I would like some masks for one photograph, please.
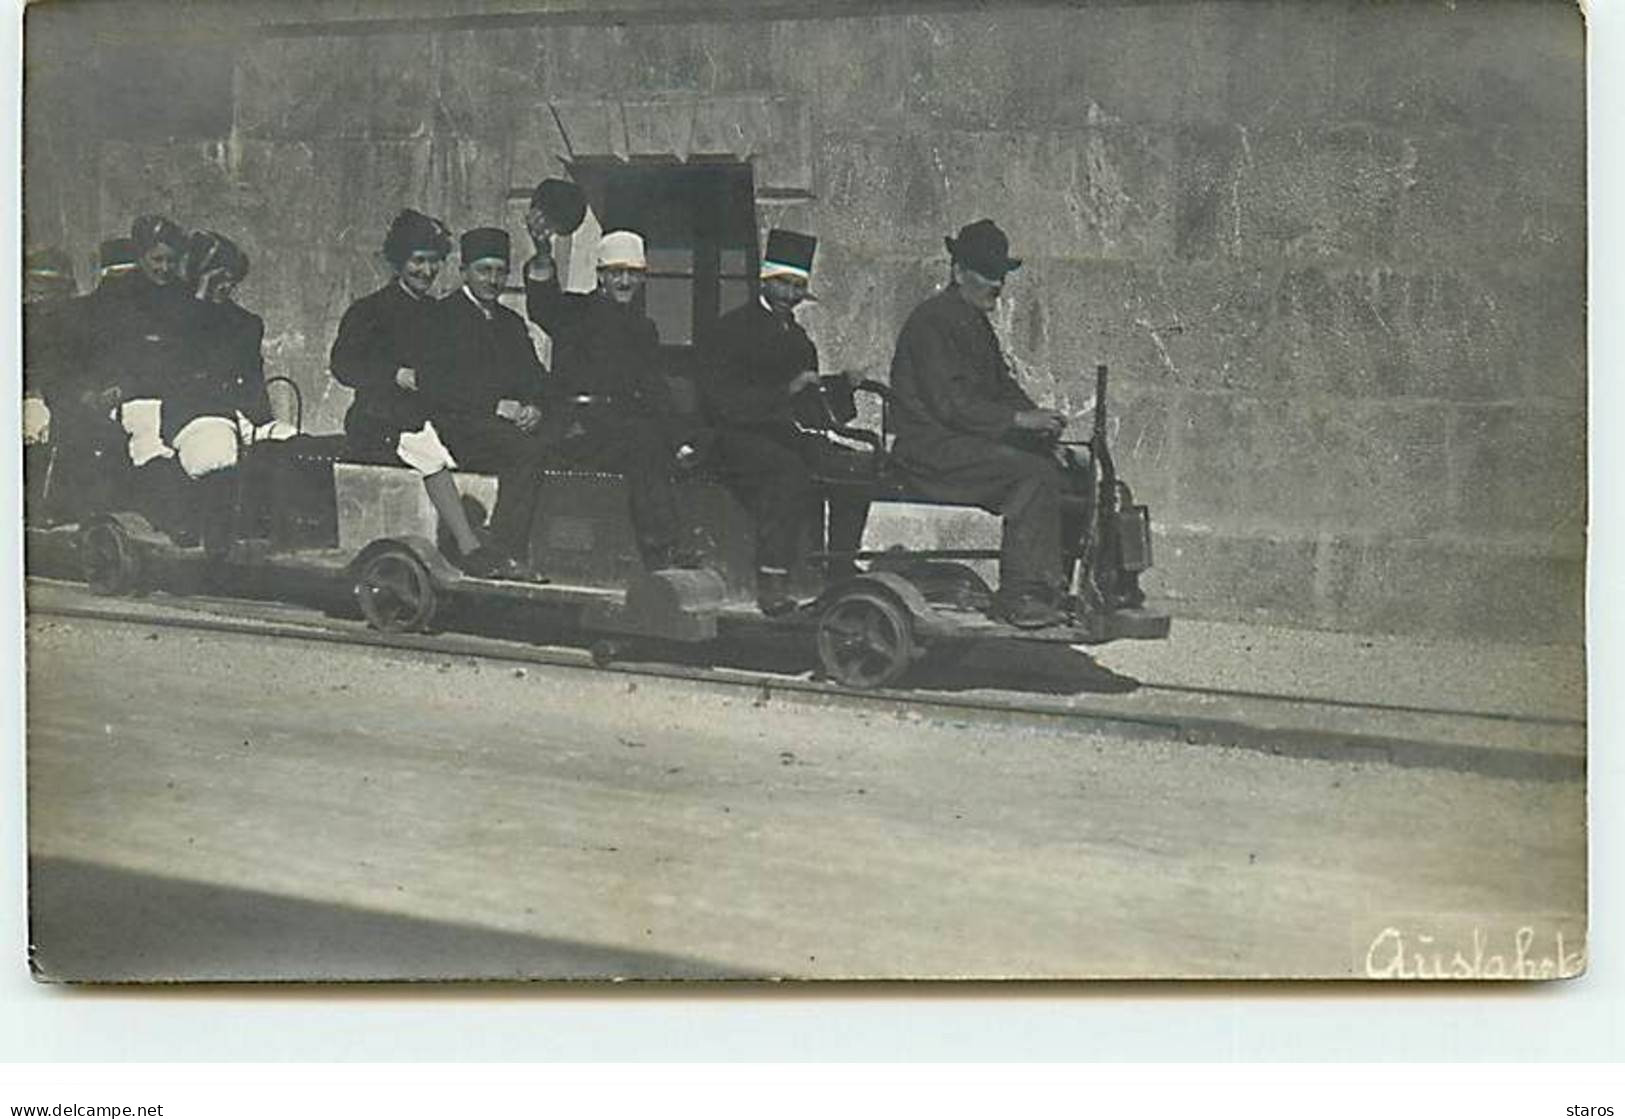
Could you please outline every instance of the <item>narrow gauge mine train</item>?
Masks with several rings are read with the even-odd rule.
[[[703,561],[697,569],[646,570],[640,561],[621,478],[613,474],[548,472],[530,538],[530,561],[552,579],[542,584],[471,577],[452,564],[417,475],[403,467],[345,460],[342,436],[305,436],[244,447],[236,494],[237,540],[214,568],[235,586],[247,575],[261,588],[347,584],[367,624],[384,632],[427,632],[459,604],[522,603],[564,611],[574,630],[591,636],[595,658],[605,664],[641,639],[695,644],[759,628],[806,635],[828,677],[851,688],[893,685],[930,650],[948,651],[969,641],[1006,638],[1072,645],[1168,636],[1169,618],[1140,604],[1135,576],[1151,565],[1150,515],[1116,476],[1107,444],[1107,371],[1098,370],[1093,437],[1068,447],[1073,465],[1068,522],[1084,528],[1070,543],[1073,623],[1037,631],[1019,629],[986,616],[993,589],[966,561],[997,558],[997,551],[892,549],[857,553],[868,569],[824,588],[791,614],[766,618],[756,606],[752,526],[729,492],[697,470],[677,487]],[[117,509],[76,524],[29,528],[30,558],[60,555],[71,539],[83,577],[97,594],[122,595],[176,584],[175,573],[203,562],[197,550],[182,548],[137,512]],[[879,433],[851,426],[839,433],[872,449],[859,463],[817,478],[823,494],[862,494],[873,501],[936,504],[913,494],[888,466],[885,420]],[[496,478],[463,472],[456,479],[466,507],[478,517],[493,506]],[[858,389],[880,398],[885,417],[886,386],[866,381]],[[813,547],[806,554],[813,565],[829,555]],[[802,587],[816,582],[809,570],[797,573]]]

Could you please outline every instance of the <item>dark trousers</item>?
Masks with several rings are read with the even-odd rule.
[[[999,579],[1001,594],[1049,594],[1064,591],[1061,502],[1063,480],[1060,466],[1047,456],[976,436],[960,435],[937,441],[921,461],[899,450],[898,457],[913,489],[931,499],[975,504],[1003,518]]]
[[[100,409],[61,402],[53,404],[51,440],[48,453],[35,456],[24,464],[31,494],[37,497],[37,506],[29,511],[30,518],[40,511],[49,522],[77,521],[112,507],[122,476],[130,465],[125,450],[127,435]]]
[[[756,528],[758,567],[789,571],[797,560],[805,531],[821,523],[823,511],[812,476],[819,440],[793,431],[726,429],[718,431],[714,448],[718,476],[750,512]],[[869,503],[861,498],[831,497],[828,502],[828,551],[855,552],[860,548]],[[831,568],[842,566],[844,561],[835,561]]]
[[[674,460],[667,433],[658,421],[644,417],[619,415],[597,408],[565,413],[548,441],[546,460],[549,465],[570,469],[594,470],[622,475],[627,487],[631,519],[644,555],[668,551],[679,542],[679,518],[671,474]]]
[[[447,416],[435,418],[436,430],[461,469],[494,474],[498,477],[498,495],[488,525],[496,543],[512,557],[528,562],[530,534],[538,503],[546,447],[538,434],[526,434],[512,423],[494,416]]]

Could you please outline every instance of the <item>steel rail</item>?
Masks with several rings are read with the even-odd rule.
[[[1095,704],[1062,707],[892,688],[855,692],[826,681],[741,669],[625,661],[600,666],[586,649],[533,645],[514,640],[443,631],[431,635],[387,634],[356,626],[201,615],[181,605],[159,604],[157,608],[177,613],[47,603],[27,606],[28,617],[75,618],[185,630],[375,648],[426,655],[475,657],[488,660],[695,683],[723,690],[751,692],[758,706],[774,699],[854,709],[884,707],[930,711],[942,718],[1063,728],[1073,732],[1109,732],[1137,739],[1244,749],[1311,760],[1373,762],[1476,773],[1489,776],[1546,780],[1583,779],[1586,767],[1583,755],[1321,728],[1272,726],[1230,718],[1170,712],[1131,712]],[[1138,692],[1181,692],[1298,704],[1327,704],[1333,701],[1141,683]],[[1412,712],[1396,707],[1397,712],[1504,721],[1510,717],[1466,712]],[[240,599],[191,599],[245,607]]]

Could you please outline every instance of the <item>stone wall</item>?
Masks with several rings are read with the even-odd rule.
[[[1582,616],[1585,486],[1583,23],[1564,2],[1264,2],[834,5],[805,11],[778,4],[623,3],[612,17],[580,3],[507,4],[485,21],[454,4],[447,19],[368,21],[369,6],[302,2],[241,15],[165,30],[181,98],[209,50],[230,49],[229,124],[217,135],[165,138],[108,134],[83,60],[105,7],[50,4],[30,16],[26,202],[29,240],[65,242],[81,255],[138,211],[159,210],[240,236],[256,262],[242,299],[267,319],[267,363],[306,386],[308,426],[336,428],[346,396],[324,373],[325,353],[343,306],[381,281],[376,245],[390,213],[410,203],[461,226],[513,219],[510,194],[559,169],[568,150],[622,157],[728,155],[754,162],[762,225],[781,222],[819,234],[818,306],[803,313],[830,366],[884,367],[906,311],[944,278],[943,235],[982,215],[999,219],[1028,265],[1014,276],[997,323],[1038,398],[1074,407],[1088,395],[1096,362],[1112,366],[1119,464],[1157,518],[1158,567],[1147,585],[1180,614],[1352,629],[1578,640]]]

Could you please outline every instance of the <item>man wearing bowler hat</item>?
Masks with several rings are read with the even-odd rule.
[[[851,387],[840,375],[820,378],[818,350],[793,314],[806,299],[817,239],[794,231],[770,230],[761,262],[759,297],[729,312],[718,320],[702,363],[705,406],[716,428],[715,459],[723,480],[750,511],[756,528],[758,606],[768,616],[789,612],[796,604],[789,592],[790,572],[807,529],[816,528],[822,512],[814,492],[811,469],[823,440],[817,430],[853,419]],[[829,503],[830,551],[857,551],[868,503],[833,497]],[[829,565],[832,577],[853,573],[852,561]]]
[[[647,266],[643,237],[628,229],[606,232],[597,246],[597,288],[589,294],[563,291],[550,250],[551,237],[565,231],[539,188],[526,221],[538,251],[527,266],[525,279],[527,314],[550,337],[553,347],[553,404],[545,432],[550,463],[620,473],[626,481],[631,515],[645,566],[652,569],[698,565],[681,538],[681,524],[671,477],[685,439],[675,419],[678,412],[664,372],[657,328],[635,305],[644,285]]]
[[[537,356],[523,319],[497,302],[510,274],[510,239],[504,230],[487,227],[466,231],[459,243],[464,285],[436,303],[415,382],[440,438],[457,464],[466,469],[498,474],[498,495],[489,525],[496,544],[518,567],[503,572],[504,578],[543,578],[530,567],[529,538],[539,499],[544,447],[539,433],[546,372]]]
[[[1022,263],[1009,255],[1008,238],[993,221],[984,219],[963,227],[957,236],[944,239],[952,260],[950,285],[912,311],[898,339],[889,377],[893,394],[894,459],[918,492],[933,499],[973,503],[1003,516],[997,616],[1021,628],[1040,628],[1065,623],[1068,614],[1058,605],[1063,591],[1060,466],[1047,451],[1067,423],[1063,413],[1038,407],[1015,381],[988,317],[1000,297],[1007,274]]]

